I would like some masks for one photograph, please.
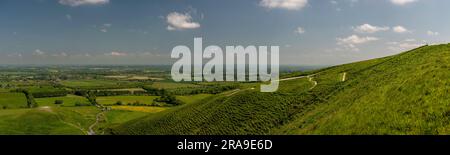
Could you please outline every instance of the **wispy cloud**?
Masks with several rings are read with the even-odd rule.
[[[98,5],[105,4],[109,3],[109,0],[59,0],[59,3],[63,5],[66,5],[74,7],[84,5]]]
[[[297,27],[295,31],[293,32],[296,34],[304,34],[306,32],[304,28],[300,27]]]
[[[129,54],[125,52],[123,52],[113,51],[109,53],[105,53],[104,55],[111,56],[126,56]]]
[[[260,3],[260,5],[266,8],[273,9],[278,9],[295,10],[299,10],[303,8],[308,4],[308,0],[261,0]]]
[[[381,27],[382,26],[375,26],[368,24],[364,24],[353,28],[354,31],[360,33],[374,33],[382,31],[386,31],[390,30],[390,28],[385,26]]]
[[[428,32],[427,30],[427,35],[432,36],[438,36],[439,34],[439,32],[434,32],[430,30]]]
[[[359,49],[357,46],[357,45],[379,40],[379,38],[373,37],[361,37],[357,35],[353,35],[343,38],[337,38],[337,45],[341,46],[341,48],[339,49],[346,50],[355,51],[359,51]]]
[[[36,49],[33,53],[33,55],[45,55],[45,52],[41,51],[40,49]]]
[[[400,5],[400,6],[408,4],[419,1],[417,0],[390,0],[391,2],[392,3],[396,5]]]

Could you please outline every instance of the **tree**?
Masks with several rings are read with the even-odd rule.
[[[161,95],[159,98],[154,99],[154,102],[163,102],[167,104],[176,106],[179,105],[183,104],[184,103],[180,100],[176,99],[176,97],[175,96],[171,94],[166,91],[161,91],[162,94]]]
[[[54,104],[59,105],[63,104],[65,102],[62,100],[55,100]]]
[[[123,102],[121,101],[118,101],[114,104],[121,106],[119,105],[123,105]]]

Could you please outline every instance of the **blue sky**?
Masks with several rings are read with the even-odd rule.
[[[0,64],[166,64],[171,62],[169,55],[173,47],[180,45],[192,46],[194,37],[202,37],[205,45],[245,45],[275,45],[280,46],[280,62],[284,64],[311,65],[329,65],[345,63],[390,55],[419,46],[425,43],[443,43],[450,42],[450,9],[450,1],[436,0],[25,0],[0,0]]]

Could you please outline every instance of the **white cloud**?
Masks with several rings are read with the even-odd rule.
[[[305,32],[304,28],[300,27],[298,27],[294,32],[297,34],[304,34]]]
[[[127,56],[128,54],[124,52],[120,52],[114,51],[110,53],[106,53],[105,55],[112,56]]]
[[[351,36],[344,38],[337,38],[339,44],[361,44],[373,41],[375,41],[379,40],[378,38],[374,37],[360,37],[356,35],[351,35]]]
[[[100,31],[104,33],[108,32],[110,30],[108,29],[112,27],[112,24],[106,23],[104,24],[103,24],[99,26],[94,25],[94,28],[99,28],[99,32]]]
[[[379,40],[379,38],[373,37],[360,37],[356,35],[351,35],[351,36],[344,38],[337,38],[337,45],[341,46],[343,48],[339,48],[340,50],[344,50],[359,51],[359,49],[357,46],[358,44],[362,44],[370,42]]]
[[[260,3],[261,6],[271,9],[280,8],[278,9],[295,10],[299,10],[303,8],[308,4],[308,0],[261,0]]]
[[[439,32],[427,31],[427,34],[430,36],[435,36],[439,35]]]
[[[105,4],[109,3],[109,0],[59,0],[59,3],[63,5],[66,5],[74,7],[84,5],[96,5]]]
[[[40,50],[41,49],[36,49],[33,53],[33,55],[43,55],[46,53]]]
[[[397,33],[404,33],[411,32],[409,30],[402,26],[397,26],[393,28],[393,31]]]
[[[419,0],[390,0],[391,2],[392,3],[396,5],[404,5],[418,1]]]
[[[375,26],[368,24],[365,24],[358,26],[352,29],[356,32],[361,33],[374,33],[382,31],[387,31],[391,28],[387,27],[383,27]]]
[[[176,30],[191,29],[195,29],[200,27],[200,24],[196,22],[193,22],[192,19],[191,15],[187,13],[183,14],[177,12],[173,12],[169,14],[168,14],[166,18],[168,24],[167,30],[171,30],[169,31]]]
[[[22,57],[22,54],[20,53],[13,53],[6,55],[9,57],[18,58]]]
[[[66,57],[70,55],[66,54],[68,53],[62,52],[58,54],[52,54],[52,56],[57,57]]]
[[[415,42],[417,40],[415,39],[409,38],[411,39],[406,39],[403,41],[408,42]]]

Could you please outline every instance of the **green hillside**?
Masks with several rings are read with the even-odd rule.
[[[337,66],[311,72],[309,77],[282,81],[278,93],[260,93],[258,89],[251,89],[235,90],[210,97],[200,102],[171,110],[164,111],[162,114],[139,118],[110,129],[111,134],[229,134],[233,135],[238,134],[450,134],[449,127],[450,105],[450,85],[450,45],[439,45],[435,46],[426,46],[394,56]]]

